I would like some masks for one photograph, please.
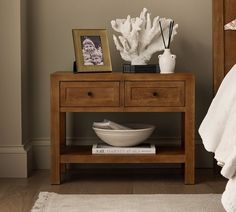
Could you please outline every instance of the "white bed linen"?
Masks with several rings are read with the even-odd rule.
[[[229,168],[222,175],[228,178],[232,178],[232,173],[234,174],[236,170],[236,167],[225,163],[231,163],[230,159],[234,154],[236,146],[236,64],[226,76],[223,81],[215,97],[212,102],[206,115],[199,129],[199,133],[203,141],[204,146],[206,150],[215,153],[215,158],[221,165],[225,165]]]
[[[204,146],[207,151],[215,153],[215,158],[218,162],[219,165],[223,166],[221,173],[223,176],[229,179],[225,190],[222,196],[222,203],[227,212],[236,212],[236,146],[236,64],[225,77],[215,97],[212,102],[206,115],[199,129],[199,133],[203,141]]]
[[[234,177],[230,179],[227,184],[221,200],[222,204],[227,212],[235,212],[236,210],[236,177]]]

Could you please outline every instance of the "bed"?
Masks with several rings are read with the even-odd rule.
[[[214,152],[215,158],[219,166],[222,166],[221,173],[223,176],[229,179],[222,197],[222,203],[227,212],[236,212],[236,132],[235,134],[236,126],[236,50],[236,30],[224,30],[225,25],[236,19],[236,0],[213,0],[213,81],[213,88],[215,96],[207,113],[199,129],[199,133],[202,138],[204,146],[207,151]]]

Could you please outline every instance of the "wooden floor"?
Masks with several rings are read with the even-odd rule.
[[[227,181],[217,173],[210,169],[201,169],[196,171],[196,185],[184,185],[183,174],[180,169],[117,169],[113,170],[109,169],[88,170],[84,169],[73,173],[70,172],[62,185],[50,185],[50,175],[49,171],[35,171],[29,179],[0,179],[0,212],[29,212],[37,197],[38,193],[41,191],[45,191],[69,194],[166,194],[164,193],[173,194],[179,193],[184,194],[192,193],[194,194],[217,193],[223,193]]]

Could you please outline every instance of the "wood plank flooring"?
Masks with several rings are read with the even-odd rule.
[[[0,212],[29,212],[37,197],[38,193],[41,191],[45,191],[69,194],[166,194],[174,194],[178,193],[185,194],[221,193],[223,192],[227,181],[217,173],[210,169],[202,169],[196,170],[196,185],[184,185],[183,173],[181,169],[82,169],[68,174],[63,184],[59,185],[50,185],[50,172],[46,170],[35,171],[29,179],[0,179]]]

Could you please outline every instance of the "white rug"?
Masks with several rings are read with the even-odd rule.
[[[126,194],[122,195],[98,195],[94,194],[90,195],[71,195],[67,194],[65,195],[53,193],[45,192],[41,192],[38,199],[33,207],[32,212],[225,212],[221,204],[221,194],[162,194],[144,195],[134,194],[130,195]]]

